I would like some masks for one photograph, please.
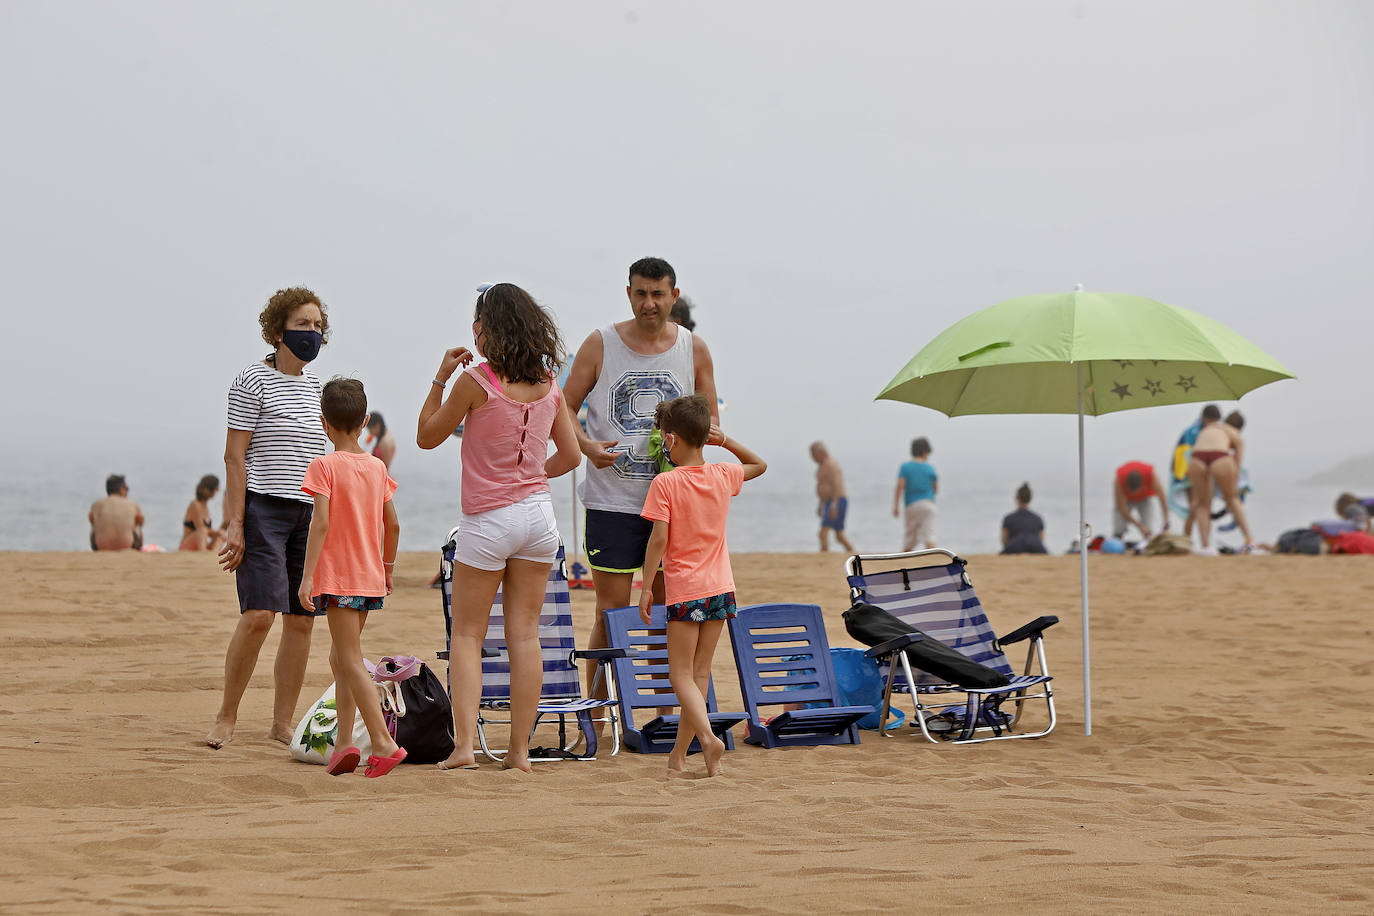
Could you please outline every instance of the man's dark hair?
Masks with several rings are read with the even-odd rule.
[[[1219,407],[1214,404],[1209,404],[1204,407],[1201,414],[1203,420],[1208,422],[1221,420],[1221,413]]]
[[[677,288],[675,271],[666,260],[655,257],[646,257],[638,260],[629,267],[629,276],[631,283],[635,275],[650,280],[659,280],[665,277],[669,279],[671,287]]]
[[[325,384],[321,396],[321,412],[326,422],[334,429],[349,432],[361,429],[367,414],[367,399],[363,384],[359,379],[336,377]]]
[[[112,474],[107,477],[106,484],[106,489],[107,495],[114,495],[127,488],[127,484],[123,475]]]
[[[1017,501],[1027,505],[1031,502],[1032,496],[1031,488],[1027,482],[1023,482],[1017,490],[1015,496]]]
[[[209,499],[218,491],[220,484],[219,478],[215,475],[211,474],[207,474],[201,478],[196,486],[195,491],[196,499],[200,501],[205,501]]]
[[[911,443],[911,453],[912,457],[917,458],[928,456],[932,450],[929,441],[924,437],[915,438]]]
[[[1226,424],[1231,426],[1238,431],[1242,430],[1245,422],[1241,413],[1237,410],[1233,410],[1230,414],[1227,415],[1224,421]]]
[[[660,402],[656,410],[656,426],[665,433],[673,433],[691,446],[699,448],[704,446],[708,437],[711,420],[709,404],[704,396],[694,394],[677,398],[669,401]]]
[[[1141,473],[1137,470],[1132,470],[1127,475],[1125,479],[1126,487],[1127,491],[1136,491],[1141,487],[1144,481]]]
[[[681,294],[670,311],[670,319],[680,326],[685,328],[689,331],[695,331],[696,321],[690,316],[694,305],[690,298]]]

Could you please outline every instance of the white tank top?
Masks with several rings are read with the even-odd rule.
[[[587,435],[595,441],[617,440],[619,446],[630,446],[612,466],[600,470],[587,461],[585,479],[578,492],[587,509],[640,514],[656,469],[647,452],[658,403],[695,392],[692,334],[678,325],[676,339],[670,350],[652,356],[633,352],[623,343],[613,324],[600,330],[603,347],[602,369],[587,399]]]

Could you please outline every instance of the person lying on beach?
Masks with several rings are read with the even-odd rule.
[[[324,385],[320,400],[324,428],[335,452],[314,459],[307,469],[301,488],[314,502],[298,599],[326,616],[331,638],[330,665],[334,675],[339,745],[353,734],[355,711],[363,717],[374,753],[368,758],[364,775],[370,778],[382,777],[406,758],[406,750],[398,746],[387,729],[378,694],[364,664],[360,638],[370,612],[383,608],[384,597],[391,593],[400,526],[392,499],[396,486],[381,459],[364,452],[357,442],[367,418],[367,400],[363,384],[357,379],[335,378]],[[352,772],[361,760],[358,747],[337,747],[325,769],[331,776]]]
[[[670,773],[685,772],[688,750],[694,738],[699,741],[708,776],[720,775],[725,744],[710,728],[706,702],[712,659],[725,620],[736,617],[735,589],[725,536],[730,499],[739,493],[743,482],[764,474],[767,463],[744,445],[733,441],[712,423],[709,402],[699,394],[659,403],[655,423],[662,433],[664,450],[675,467],[653,478],[641,515],[653,524],[644,560],[639,608],[642,621],[650,624],[653,576],[662,563],[665,593],[669,679],[681,707],[679,729],[667,762]],[[706,463],[702,452],[708,441],[717,441],[741,463]]]
[[[220,483],[217,475],[209,474],[202,477],[195,489],[195,496],[188,506],[183,519],[183,537],[178,549],[184,551],[215,550],[224,535],[222,530],[214,529],[208,501],[218,493]]]
[[[142,529],[145,519],[138,504],[128,499],[128,489],[124,476],[113,474],[106,479],[107,496],[91,504],[88,517],[91,526],[90,545],[92,550],[142,549]]]
[[[1219,408],[1209,404],[1202,413],[1203,425],[1194,444],[1189,461],[1190,495],[1190,522],[1198,526],[1203,554],[1211,553],[1210,540],[1212,523],[1211,508],[1213,487],[1218,488],[1243,534],[1245,543],[1240,552],[1250,552],[1254,546],[1247,519],[1238,491],[1239,472],[1243,458],[1244,444],[1240,432],[1233,423],[1222,422]]]
[[[1338,497],[1335,504],[1335,510],[1338,517],[1354,526],[1354,530],[1367,532],[1371,532],[1371,519],[1368,509],[1363,501],[1350,492],[1344,492]]]

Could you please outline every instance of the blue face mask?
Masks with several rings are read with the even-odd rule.
[[[283,331],[283,342],[291,353],[304,362],[308,363],[312,361],[318,356],[324,341],[323,335],[319,332],[311,330],[298,330],[292,329]]]

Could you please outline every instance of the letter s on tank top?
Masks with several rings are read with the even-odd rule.
[[[587,399],[587,430],[589,438],[600,441],[613,440],[629,448],[609,468],[599,469],[588,463],[579,494],[586,508],[640,514],[656,469],[647,449],[658,403],[695,392],[692,334],[679,325],[674,345],[662,354],[646,355],[632,351],[623,343],[613,324],[600,329],[603,346],[602,370]]]

